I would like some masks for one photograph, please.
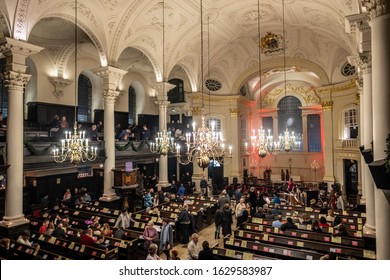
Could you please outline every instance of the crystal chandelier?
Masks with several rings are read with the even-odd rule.
[[[171,131],[167,132],[165,129],[161,132],[157,132],[157,136],[154,143],[153,141],[150,146],[150,152],[155,153],[165,156],[170,152],[174,152],[175,148],[174,138],[171,135]],[[164,53],[165,45],[165,0],[162,3],[162,40],[162,57],[163,71],[162,69],[163,86],[162,90],[163,96],[163,104],[166,101],[165,88],[164,76],[165,72],[165,51]],[[165,106],[165,110],[164,112],[166,116],[166,103],[159,106]]]
[[[176,156],[180,164],[186,165],[196,160],[199,167],[204,169],[208,167],[210,163],[210,158],[222,164],[226,164],[230,163],[224,157],[232,158],[232,146],[229,146],[229,151],[226,155],[225,145],[222,140],[222,135],[220,132],[216,132],[214,128],[214,124],[212,122],[211,129],[206,126],[205,116],[206,115],[202,114],[201,119],[201,126],[196,131],[196,125],[194,121],[193,126],[193,133],[186,133],[185,138],[185,145],[187,149],[184,155],[181,155],[181,149],[180,145],[176,145]]]
[[[175,149],[174,137],[171,137],[171,131],[167,132],[165,129],[163,132],[157,132],[157,137],[155,138],[155,142],[151,142],[150,149],[151,153],[157,153],[162,155],[165,156],[167,155],[169,151],[174,151]]]
[[[289,131],[287,127],[284,133],[279,135],[279,140],[278,145],[280,145],[279,148],[282,151],[288,152],[292,150],[300,150],[301,146],[301,136],[294,133],[294,131]],[[283,52],[284,74],[284,93],[287,94],[287,79],[286,75],[287,71],[286,66],[286,44],[285,23],[285,2],[286,1],[282,0],[282,6],[283,16],[282,20],[283,24]]]
[[[245,143],[245,150],[246,154],[257,153],[260,158],[265,158],[267,154],[271,154],[276,155],[278,152],[278,144],[273,142],[273,137],[269,128],[267,133],[261,125],[256,134],[255,130],[252,131],[251,142],[250,148],[248,144],[249,143]],[[260,14],[260,4],[259,0],[258,1],[257,21],[258,25],[258,40],[259,44],[258,48],[259,68],[259,86],[260,108],[260,114],[262,114],[262,95],[261,90],[262,85],[261,62],[261,41]],[[261,115],[260,119],[262,120],[262,115]]]
[[[186,151],[182,154],[180,145],[176,145],[176,156],[179,163],[185,165],[195,161],[200,168],[204,169],[208,167],[211,159],[220,163],[221,164],[229,164],[232,157],[232,146],[229,146],[229,152],[226,151],[222,138],[222,133],[215,130],[215,122],[210,123],[211,128],[206,125],[206,117],[203,110],[204,110],[203,86],[204,82],[203,63],[203,15],[202,0],[200,2],[201,32],[201,76],[202,106],[201,125],[197,130],[195,122],[193,124],[192,133],[186,133],[185,140]]]
[[[89,147],[89,139],[85,139],[85,131],[77,131],[77,121],[74,122],[73,135],[71,131],[65,131],[65,139],[61,139],[61,148],[54,147],[53,152],[53,158],[56,163],[62,163],[68,160],[73,164],[77,165],[81,162],[90,161],[94,161],[97,157],[97,147]],[[76,120],[77,118],[76,106],[77,102],[77,84],[76,80],[77,74],[77,0],[75,0],[75,65],[75,109],[74,111],[75,117]]]
[[[245,148],[246,154],[250,154],[257,153],[260,158],[265,158],[268,154],[277,155],[279,151],[279,147],[278,143],[274,143],[273,141],[273,137],[270,130],[266,133],[266,131],[262,128],[258,129],[257,133],[253,129],[251,139],[251,143],[250,148],[248,144],[249,143],[245,143]]]

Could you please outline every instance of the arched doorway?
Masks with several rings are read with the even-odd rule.
[[[344,179],[345,185],[346,197],[349,203],[357,204],[358,190],[358,166],[356,160],[344,159]]]
[[[208,179],[212,179],[211,180],[213,187],[213,193],[215,192],[214,188],[216,187],[218,190],[224,187],[223,176],[223,165],[219,162],[216,160],[211,159],[210,162],[208,169]]]

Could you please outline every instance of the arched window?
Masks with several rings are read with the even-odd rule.
[[[91,112],[92,102],[92,85],[90,79],[86,76],[82,74],[80,74],[78,82],[78,111],[77,120],[80,122],[92,122]]]
[[[358,136],[358,121],[359,117],[358,114],[358,110],[354,108],[349,108],[343,112],[343,139],[357,138]]]
[[[308,145],[308,151],[311,152],[321,152],[321,132],[320,115],[316,114],[309,114],[307,117],[307,125]]]
[[[168,81],[168,82],[174,85],[176,85],[176,87],[172,89],[168,92],[168,101],[170,101],[172,103],[180,103],[185,101],[184,98],[184,82],[180,79],[172,79]]]
[[[8,91],[6,87],[5,88],[5,83],[4,79],[1,79],[0,82],[1,82],[0,89],[0,111],[2,112],[3,118],[7,117],[8,113]],[[4,72],[4,68],[6,63],[6,59],[4,58],[2,59],[0,59],[0,71],[3,72]]]
[[[302,130],[302,113],[300,108],[302,105],[299,99],[293,96],[286,96],[279,101],[278,106],[278,131],[279,135],[288,129],[288,131],[293,132],[297,135],[302,135],[303,131]],[[300,150],[302,150],[303,146],[302,144]]]
[[[128,123],[131,124],[135,124],[136,120],[136,94],[135,90],[133,86],[130,86],[128,92],[128,112],[129,110],[128,119]]]

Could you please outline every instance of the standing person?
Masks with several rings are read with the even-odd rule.
[[[203,175],[202,178],[200,182],[201,194],[203,196],[207,196],[207,191],[208,183],[205,177]]]
[[[134,221],[131,217],[131,216],[126,208],[124,208],[118,218],[114,226],[114,228],[120,228],[124,230],[130,226],[130,222],[133,221],[134,223]]]
[[[161,259],[157,253],[158,246],[156,245],[157,244],[151,243],[148,248],[148,254],[146,258],[146,260],[161,260]]]
[[[143,128],[141,134],[141,140],[149,140],[150,136],[150,131],[145,124],[144,126],[143,124]]]
[[[220,231],[222,223],[222,212],[221,210],[217,208],[215,214],[215,224],[216,228],[215,235],[215,239],[219,239],[220,237]]]
[[[336,194],[336,208],[339,210],[344,210],[345,207],[343,199],[341,195],[337,193]]]
[[[242,194],[242,187],[240,186],[238,186],[235,192],[235,198],[236,202],[240,201]]]
[[[185,189],[184,185],[182,184],[181,183],[179,189],[177,193],[178,199],[180,201],[184,201]]]
[[[199,260],[214,260],[214,255],[212,250],[209,246],[209,243],[206,239],[204,242],[203,240],[202,247],[203,249],[199,252],[198,259]]]
[[[163,251],[166,256],[167,260],[171,259],[170,258],[170,251],[173,247],[173,231],[172,227],[169,223],[167,218],[163,218],[162,221],[162,225],[160,235],[160,243],[159,250]]]
[[[245,199],[243,198],[241,198],[239,202],[236,206],[235,213],[237,221],[237,228],[240,228],[242,224],[244,221],[244,211],[248,209],[246,209]]]
[[[294,189],[294,185],[293,178],[290,178],[289,182],[288,183],[288,187],[287,188],[288,192],[292,192]]]
[[[154,225],[154,222],[150,221],[149,221],[145,227],[143,234],[143,237],[145,241],[145,249],[149,248],[150,245],[157,242],[159,238],[159,235],[157,230]]]
[[[144,202],[144,207],[146,208],[151,207],[149,208],[153,207],[154,191],[154,190],[155,189],[151,188],[150,187],[149,192],[148,192],[143,196]]]
[[[191,240],[188,244],[187,249],[188,254],[187,259],[190,260],[197,260],[199,256],[199,249],[197,245],[199,238],[198,234],[194,233],[191,236]]]
[[[71,192],[69,188],[67,188],[63,196],[62,202],[67,206],[69,206],[67,207],[71,206],[71,200],[72,196]]]
[[[190,215],[188,211],[188,204],[187,204],[185,205],[184,205],[178,216],[177,220],[178,226],[179,235],[181,234],[182,237],[181,242],[183,244],[187,244],[189,241],[189,235],[190,219]]]
[[[226,190],[222,190],[220,197],[219,197],[217,205],[219,206],[220,210],[223,210],[226,203],[230,204],[230,199],[227,194]]]
[[[232,215],[232,210],[230,209],[230,205],[229,203],[225,203],[225,204],[222,211],[222,231],[223,237],[224,237],[232,233],[232,231],[231,227],[233,222]]]

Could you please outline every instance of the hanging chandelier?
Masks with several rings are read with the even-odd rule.
[[[258,0],[257,5],[258,11],[257,9],[258,36],[258,40],[259,44],[258,48],[259,68],[259,85],[260,111],[260,121],[261,127],[255,133],[255,130],[252,131],[251,142],[250,146],[245,142],[245,150],[246,154],[252,154],[257,153],[260,158],[263,158],[267,156],[267,154],[271,154],[276,155],[279,150],[278,143],[274,143],[273,138],[271,134],[271,130],[265,131],[262,126],[262,95],[261,90],[262,86],[261,61],[261,44],[262,44],[261,40],[260,11],[260,1]]]
[[[157,153],[162,155],[165,156],[167,155],[169,151],[174,151],[175,149],[174,137],[171,137],[171,131],[167,132],[165,129],[163,132],[157,132],[157,137],[155,138],[155,142],[151,142],[150,149],[151,153]]]
[[[77,0],[75,0],[75,66],[75,107],[74,111],[75,119],[73,130],[73,135],[71,131],[65,131],[65,139],[61,140],[61,148],[54,147],[53,152],[53,158],[56,163],[62,163],[68,160],[74,165],[78,165],[80,162],[93,161],[97,158],[97,147],[89,147],[89,139],[86,138],[85,131],[77,131],[77,106],[76,108],[77,101],[77,83],[76,79],[77,75]]]
[[[162,132],[157,132],[157,136],[154,143],[153,141],[150,146],[150,152],[155,153],[165,156],[170,152],[175,152],[175,146],[174,139],[171,135],[171,132],[164,129]],[[162,4],[162,61],[163,66],[162,73],[163,85],[162,87],[163,99],[160,106],[164,106],[164,113],[166,116],[167,97],[165,91],[165,61],[165,1],[163,1]]]
[[[282,151],[288,152],[292,150],[300,150],[301,148],[301,135],[298,135],[293,132],[295,131],[289,131],[287,127],[286,126],[286,130],[281,135],[280,133],[278,141],[279,149]],[[282,0],[282,9],[283,15],[282,13],[283,33],[283,53],[284,75],[284,90],[285,96],[287,93],[287,80],[286,57],[286,43],[285,20],[285,0]]]
[[[203,15],[202,0],[200,1],[201,33],[201,75],[202,107],[201,123],[200,127],[196,130],[196,123],[193,122],[192,133],[186,133],[185,140],[186,151],[182,153],[180,145],[176,145],[176,158],[180,164],[185,165],[195,161],[200,168],[204,169],[208,167],[211,159],[221,164],[229,164],[232,157],[232,146],[229,146],[229,150],[227,153],[222,137],[222,133],[216,131],[214,122],[211,122],[208,127],[206,124],[206,117],[204,113],[204,106],[203,87],[204,83],[203,50]],[[209,98],[209,104],[211,102]],[[208,41],[208,46],[210,45]]]

